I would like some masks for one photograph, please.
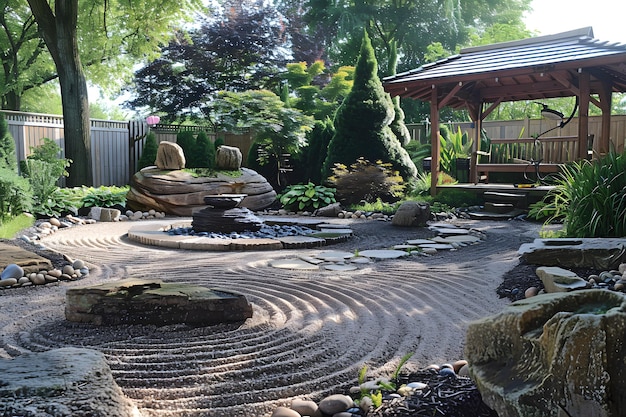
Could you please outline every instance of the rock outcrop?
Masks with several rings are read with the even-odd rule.
[[[624,294],[602,290],[581,290],[564,293],[543,294],[513,303],[497,315],[470,324],[467,334],[466,355],[470,365],[470,373],[477,385],[485,402],[501,416],[514,417],[544,417],[581,416],[612,417],[622,416],[626,406],[626,301]]]
[[[50,417],[136,417],[141,415],[135,405],[126,397],[113,379],[111,371],[103,354],[94,350],[68,347],[39,353],[27,353],[12,359],[0,359],[0,373],[2,380],[0,391],[0,402],[3,406],[4,415]]]
[[[208,195],[223,194],[247,194],[246,198],[242,201],[241,206],[254,211],[268,207],[276,201],[276,192],[265,178],[253,170],[246,168],[241,168],[241,176],[235,177],[217,172],[213,177],[196,177],[190,173],[182,170],[163,170],[153,167],[146,167],[131,178],[131,187],[127,195],[127,205],[130,209],[145,211],[152,209],[172,215],[181,216],[191,216],[194,211],[207,207],[203,197]]]

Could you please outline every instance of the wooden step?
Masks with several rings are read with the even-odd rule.
[[[502,214],[510,212],[514,209],[514,205],[510,203],[503,203],[485,202],[484,207],[484,211],[492,213],[495,213]]]
[[[492,191],[487,191],[483,193],[484,202],[499,203],[510,203],[515,207],[521,209],[528,209],[527,193],[512,193]]]

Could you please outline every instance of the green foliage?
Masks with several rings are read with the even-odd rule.
[[[34,224],[35,220],[34,216],[23,213],[16,216],[5,219],[4,222],[0,221],[0,239],[12,239],[16,237],[17,233],[25,229],[30,227]]]
[[[186,162],[188,162],[192,156],[195,146],[196,138],[193,132],[189,130],[184,130],[177,133],[176,139],[176,143],[181,147],[185,156]]]
[[[28,180],[32,188],[33,196],[33,210],[36,215],[57,215],[53,208],[59,205],[55,193],[59,187],[57,185],[59,165],[42,159],[27,159],[24,163],[24,175]]]
[[[382,378],[377,379],[376,382],[379,388],[371,391],[363,386],[365,384],[366,380],[367,367],[365,365],[359,370],[358,380],[359,386],[361,386],[359,402],[365,397],[369,397],[372,401],[373,408],[379,408],[382,402],[383,391],[394,393],[398,387],[397,385],[399,376],[402,368],[414,354],[410,353],[403,356],[399,362],[390,379]]]
[[[404,147],[417,168],[421,171],[423,166],[423,160],[426,158],[431,156],[431,143],[421,143],[417,141],[411,141]]]
[[[431,172],[422,172],[417,175],[415,180],[409,182],[407,186],[407,190],[406,194],[410,196],[424,196],[430,194],[431,182],[432,177]],[[444,172],[439,172],[438,181],[438,185],[451,185],[456,183],[457,181],[452,177],[448,174]]]
[[[466,191],[455,189],[441,189],[434,198],[434,201],[444,204],[444,205],[456,208],[460,208],[472,206],[482,204],[483,200],[474,193]]]
[[[318,183],[322,183],[322,167],[327,154],[328,145],[334,133],[334,126],[330,117],[322,121],[316,121],[312,131],[308,135],[308,145],[305,149],[304,154],[304,165],[306,170],[305,176],[310,182]]]
[[[377,212],[389,215],[391,215],[395,213],[400,203],[399,202],[393,203],[383,202],[379,197],[373,202],[362,202],[357,204],[353,204],[347,207],[352,212],[359,210],[365,212]]]
[[[549,222],[560,218],[564,219],[564,232],[567,237],[626,237],[626,153],[618,154],[612,150],[607,156],[592,162],[584,161],[564,166],[560,175],[556,186],[546,197],[540,205],[533,206],[531,212],[535,218],[546,214]]]
[[[452,133],[447,126],[442,125],[440,129],[440,133],[439,137],[441,146],[440,147],[440,169],[450,174],[455,173],[455,160],[458,158],[466,158],[471,156],[472,140],[468,138],[467,132],[462,133],[459,126],[456,132]]]
[[[213,145],[215,150],[221,146],[224,145],[224,138],[220,136],[216,138]]]
[[[189,157],[187,166],[191,168],[213,168],[215,165],[215,159],[216,149],[209,138],[206,132],[200,132],[196,139],[193,147],[193,151]]]
[[[0,224],[6,218],[16,216],[31,209],[32,199],[32,192],[29,181],[19,176],[14,170],[4,167],[0,167]]]
[[[0,113],[0,167],[2,167],[17,171],[17,159],[16,155],[15,142],[8,129],[8,124],[3,113]]]
[[[38,173],[31,173],[28,162],[33,160],[45,162],[50,165],[44,169],[55,183],[60,177],[67,177],[69,174],[66,169],[73,162],[69,159],[61,157],[61,152],[62,150],[56,142],[48,138],[42,138],[43,143],[40,145],[35,147],[31,147],[31,154],[27,157],[27,161],[21,161],[21,169],[23,174],[28,177],[42,175]]]
[[[97,188],[91,187],[82,187],[82,191],[83,195],[81,199],[81,207],[103,207],[107,208],[117,205],[125,206],[126,202],[126,196],[129,190],[128,186],[123,187],[111,186],[102,186]]]
[[[329,177],[329,181],[337,190],[337,198],[343,205],[349,205],[359,203],[363,201],[368,202],[373,202],[379,199],[385,202],[393,202],[398,200],[402,194],[404,187],[402,178],[397,171],[393,171],[391,164],[380,162],[372,163],[360,157],[357,161],[348,167],[342,164],[336,164],[333,170],[333,175]]]
[[[36,203],[33,209],[34,214],[41,218],[48,217],[59,217],[67,213],[77,214],[78,208],[80,206],[80,202],[77,198],[77,194],[74,188],[62,188],[56,187],[47,197],[44,202],[35,198]]]
[[[336,163],[349,164],[361,158],[373,161],[380,160],[393,165],[393,169],[399,171],[403,178],[407,179],[417,174],[417,169],[407,153],[389,127],[394,117],[393,106],[389,97],[384,91],[377,74],[377,62],[369,38],[365,32],[363,39],[360,56],[356,67],[354,84],[352,89],[337,112],[334,121],[335,133],[328,147],[328,153],[323,167],[324,175],[328,175]]]
[[[334,194],[336,189],[314,184],[310,182],[306,184],[297,184],[286,187],[285,192],[279,196],[279,200],[285,209],[296,211],[312,211],[336,202]]]
[[[142,154],[138,162],[138,169],[140,170],[148,166],[154,165],[156,158],[158,149],[158,145],[156,140],[156,136],[153,132],[149,132],[147,136],[142,152]]]

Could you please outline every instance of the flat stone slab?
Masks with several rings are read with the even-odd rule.
[[[343,251],[323,251],[314,256],[316,257],[323,260],[330,260],[334,261],[338,259],[343,259],[343,260],[352,258],[356,255],[354,253]]]
[[[464,235],[469,234],[470,231],[468,229],[460,228],[436,228],[430,227],[429,229],[434,231],[438,233],[440,235]]]
[[[373,259],[395,259],[407,256],[407,252],[400,250],[367,250],[359,252],[360,256],[364,256]]]
[[[575,239],[567,238],[565,239],[536,239],[532,242],[521,245],[518,251],[522,259],[531,264],[547,266],[559,266],[565,268],[588,267],[603,270],[616,269],[619,264],[626,261],[626,238],[587,238]]]
[[[414,245],[406,244],[403,244],[399,245],[394,245],[393,248],[395,250],[399,250],[408,251],[418,249],[418,246]]]
[[[431,243],[433,244],[425,245],[420,245],[421,248],[426,249],[446,250],[451,250],[456,248],[453,245],[449,244],[441,243]]]
[[[413,240],[408,240],[407,239],[406,244],[411,245],[415,245],[432,244],[434,240],[430,239],[411,239]]]
[[[315,264],[311,263],[299,258],[291,258],[287,259],[283,259],[273,260],[268,263],[272,267],[283,269],[304,270],[319,270],[319,267]]]
[[[207,325],[228,322],[242,321],[252,316],[252,308],[243,295],[216,289],[177,283],[165,283],[158,280],[152,280],[128,278],[89,287],[71,288],[66,291],[65,317],[69,321],[90,323],[97,325],[142,324],[174,324],[181,323],[199,325]]]
[[[475,243],[480,241],[481,239],[475,236],[471,235],[452,235],[450,236],[442,237],[440,236],[432,238],[432,241],[438,243]]]
[[[318,227],[319,231],[319,233],[326,233],[343,234],[352,236],[353,234],[353,230],[348,228],[328,228]]]
[[[329,264],[323,265],[323,268],[327,270],[342,272],[346,272],[353,271],[358,269],[356,265],[350,264],[340,264],[332,263],[334,264]]]
[[[47,259],[35,254],[20,247],[3,243],[0,243],[0,268],[3,268],[10,264],[15,264],[21,267],[25,273],[38,272],[41,270],[49,270],[53,269],[51,262]]]

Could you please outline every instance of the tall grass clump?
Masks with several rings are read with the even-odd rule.
[[[533,207],[530,213],[536,217],[547,217],[546,223],[550,223],[556,219],[562,219],[564,224],[564,235],[570,237],[626,237],[626,153],[619,154],[612,151],[604,157],[593,162],[583,161],[564,166],[554,190],[548,194],[541,203]]]

